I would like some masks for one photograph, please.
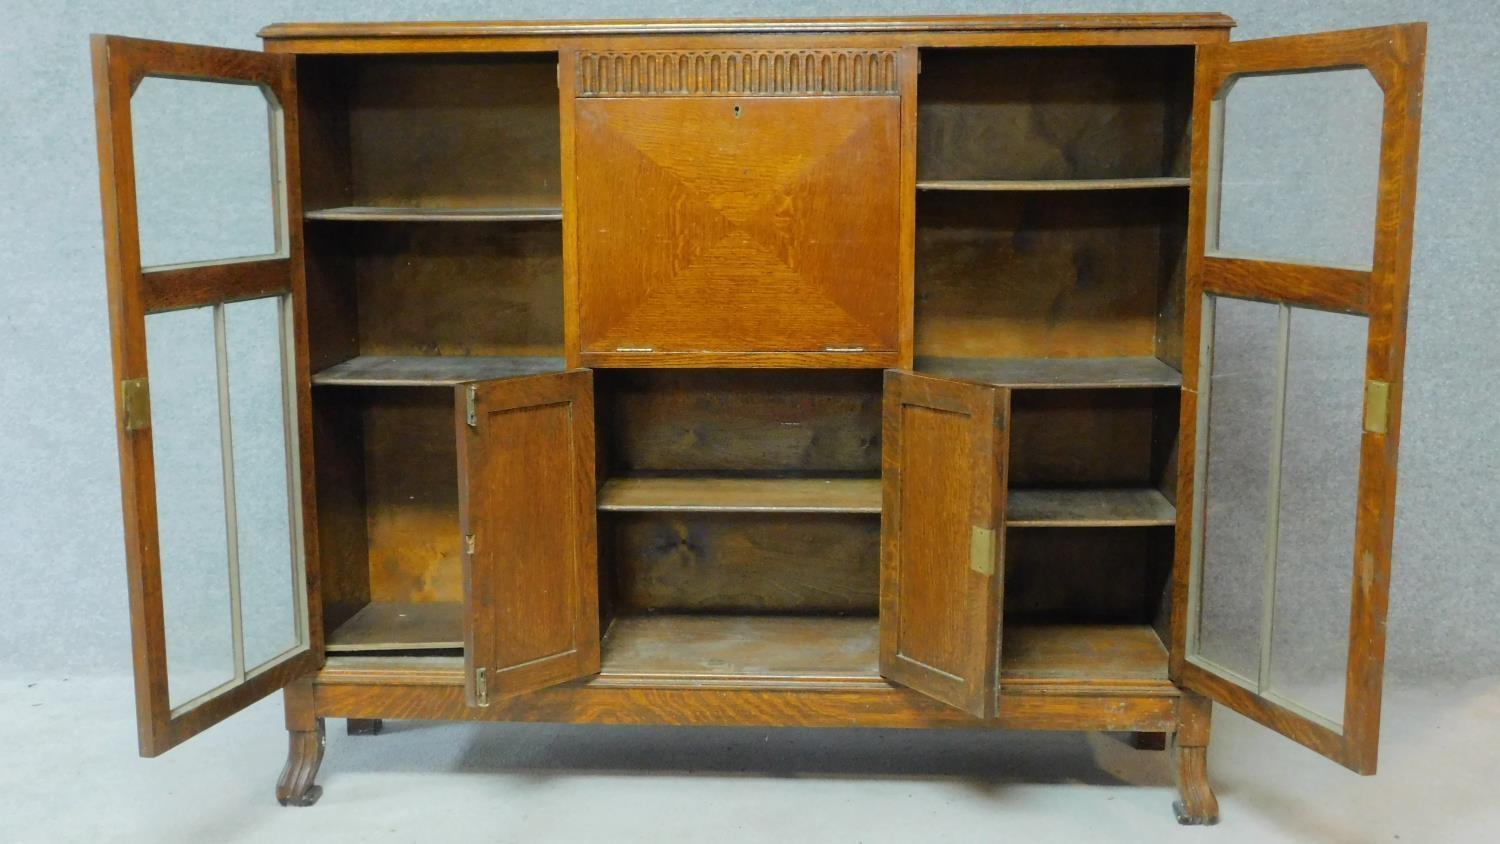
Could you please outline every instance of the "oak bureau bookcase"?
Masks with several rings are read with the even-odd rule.
[[[291,750],[276,791],[282,804],[312,804],[329,716],[370,734],[386,719],[537,721],[622,724],[1004,728],[1134,732],[1141,747],[1170,748],[1184,824],[1217,819],[1205,764],[1212,702],[1227,706],[1361,774],[1376,768],[1425,32],[1422,23],[1233,43],[1222,14],[271,25],[262,53],[101,36],[92,42],[141,754],[156,755],[282,688]],[[1355,70],[1380,88],[1372,250],[1361,268],[1245,257],[1219,245],[1225,99],[1236,80]],[[132,96],[151,78],[262,94],[270,126],[271,240],[263,256],[145,266]],[[1307,429],[1287,398],[1302,340],[1324,323],[1355,327],[1335,436],[1351,446],[1349,483],[1307,506],[1281,468]],[[1307,552],[1325,555],[1348,593],[1325,623],[1347,631],[1334,703],[1303,698],[1278,669],[1276,572]],[[1258,606],[1244,649],[1224,648],[1212,604]],[[1236,402],[1243,351],[1253,347],[1274,401]],[[1301,516],[1329,509],[1349,527],[1307,550]],[[195,506],[216,514],[191,544],[164,526]],[[209,568],[224,592],[183,597],[173,578]],[[207,459],[179,459],[206,440],[174,416],[195,405],[209,424]],[[202,673],[187,658],[207,642],[229,655],[223,674]],[[222,619],[223,640],[184,632],[176,614]],[[1247,315],[1269,315],[1267,343],[1243,343]],[[213,478],[188,496],[173,477],[186,466]],[[1246,459],[1232,439],[1248,425],[1265,445]]]

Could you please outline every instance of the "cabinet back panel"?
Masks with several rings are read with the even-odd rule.
[[[563,309],[560,229],[555,222],[526,223],[360,223],[347,226],[357,281],[360,353],[380,355],[563,355]]]
[[[561,186],[559,103],[556,78],[556,53],[500,56],[386,56],[346,59],[344,66],[351,179],[350,204],[434,207],[560,206]]]
[[[1101,623],[1140,624],[1149,622],[1160,596],[1147,594],[1151,584],[1161,587],[1150,566],[1151,530],[1136,528],[1029,529],[1016,527],[1007,531],[1005,570],[1005,618],[1007,623]]]
[[[664,610],[693,612],[874,614],[878,610],[879,519],[873,516],[816,514],[637,513],[613,514],[601,521],[600,547],[606,568],[613,570],[618,611]]]
[[[371,600],[385,602],[461,601],[463,597],[461,547],[457,494],[457,460],[454,433],[454,398],[450,389],[365,390],[364,427],[369,576]]]
[[[1158,390],[1021,390],[1012,392],[1010,484],[1015,487],[1060,487],[1151,486],[1161,460],[1153,462],[1153,440]]]
[[[611,474],[680,472],[697,474],[784,475],[878,475],[880,470],[881,374],[875,371],[744,370],[613,370],[596,372],[599,413],[599,437]]]
[[[334,630],[370,601],[363,423],[363,411],[360,390],[314,390],[312,396],[317,502],[320,590],[325,629]]]
[[[1181,261],[1181,240],[1173,254],[1164,235],[1177,229],[1186,209],[1186,193],[1175,191],[1056,191],[1052,192],[924,192],[919,196],[916,241],[915,351],[918,356],[959,357],[1094,357],[1154,355],[1162,289],[1170,283],[1171,269]]]
[[[931,49],[923,51],[918,100],[918,174],[920,179],[1088,179],[1186,175],[1193,53],[1190,48],[1096,48],[1088,49]]]

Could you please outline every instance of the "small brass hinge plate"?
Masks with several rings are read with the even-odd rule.
[[[482,667],[475,670],[475,700],[477,705],[481,707],[485,707],[489,706],[489,698],[487,686],[487,669]]]
[[[1390,405],[1390,382],[1375,380],[1366,381],[1363,428],[1367,432],[1383,434],[1388,433]]]
[[[120,387],[125,430],[130,431],[144,430],[150,426],[150,399],[147,378],[136,378],[123,380]]]
[[[477,427],[477,387],[474,385],[468,385],[465,392],[466,398],[466,423],[471,427]]]
[[[475,552],[476,546],[475,537],[473,534],[466,534],[464,537],[464,548],[466,554],[473,555]]]
[[[995,528],[983,528],[975,526],[971,528],[970,549],[970,566],[973,571],[986,576],[992,576],[995,572],[996,534]]]

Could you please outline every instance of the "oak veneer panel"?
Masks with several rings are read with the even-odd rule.
[[[769,476],[823,475],[872,476],[880,472],[881,432],[881,380],[879,372],[787,370],[635,370],[598,372],[600,436],[610,463],[609,476],[636,473],[728,473]]]
[[[441,208],[366,206],[340,206],[304,212],[304,220],[359,222],[365,221],[380,222],[503,222],[558,221],[562,219],[561,207],[499,207]]]
[[[328,635],[326,649],[330,652],[352,652],[456,649],[463,647],[463,610],[461,602],[430,602],[426,603],[370,603]]]
[[[919,180],[1054,180],[1182,177],[1187,175],[1187,124],[1191,106],[1192,50],[1177,48],[1116,49],[1053,49],[923,50],[918,103],[918,172]]]
[[[1059,489],[1035,490],[1011,489],[1008,495],[1006,522],[1009,527],[1170,526],[1176,522],[1176,508],[1158,490],[1151,488],[1099,490]]]
[[[620,610],[765,613],[837,613],[874,614],[878,609],[880,521],[864,514],[800,513],[652,513],[611,513],[600,519],[601,560],[615,581],[613,598]]]
[[[1161,288],[1168,283],[1173,262],[1180,258],[1180,242],[1169,237],[1186,213],[1186,193],[1175,191],[920,192],[917,205],[915,303],[915,352],[918,357],[994,358],[1044,357],[1053,358],[1144,357],[1156,354]]]
[[[580,350],[587,354],[623,351],[747,353],[847,350],[896,352],[899,344],[899,98],[892,96],[757,97],[659,97],[580,99],[574,105]]]
[[[859,479],[775,478],[673,477],[614,478],[606,481],[599,493],[600,511],[694,511],[800,513],[862,513],[879,514],[881,509],[881,481],[877,478]]]
[[[903,408],[903,469],[901,554],[903,565],[900,629],[900,654],[956,677],[965,674],[967,634],[958,620],[966,620],[968,593],[968,528],[971,518],[969,419],[949,411],[924,408]]]
[[[1155,357],[1139,356],[1135,357],[1061,358],[952,358],[928,357],[916,359],[916,371],[944,377],[1021,389],[1075,389],[1161,387],[1177,387],[1181,385],[1181,373]]]
[[[315,374],[312,383],[320,385],[358,386],[449,386],[469,381],[496,379],[564,370],[566,366],[562,357],[515,356],[509,357],[479,356],[408,356],[364,355],[345,361]]]

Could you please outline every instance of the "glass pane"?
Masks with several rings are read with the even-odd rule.
[[[1221,189],[1217,247],[1210,243],[1210,253],[1369,269],[1372,265],[1383,95],[1371,74],[1361,69],[1237,79],[1219,105],[1223,119]]]
[[[1284,426],[1281,454],[1279,517],[1270,690],[1338,725],[1342,721],[1350,613],[1368,323],[1365,317],[1294,308],[1290,310]]]
[[[147,315],[146,328],[151,417],[170,703],[173,708],[233,679],[235,671],[228,576],[228,551],[214,319],[212,307]]]
[[[1210,378],[1199,390],[1208,405],[1206,439],[1198,642],[1197,654],[1252,681],[1258,676],[1260,661],[1260,631],[1269,505],[1270,459],[1280,335],[1280,306],[1210,295],[1212,324],[1205,322],[1204,332],[1211,332],[1211,354],[1201,362]]]
[[[148,77],[140,85],[130,101],[142,266],[155,266],[276,254],[278,202],[274,192],[271,111],[267,97],[256,86]]]
[[[241,609],[246,665],[249,672],[300,643],[298,551],[300,540],[293,530],[291,482],[299,482],[289,470],[288,444],[295,431],[289,430],[285,370],[283,366],[282,296],[226,304],[224,310]]]

